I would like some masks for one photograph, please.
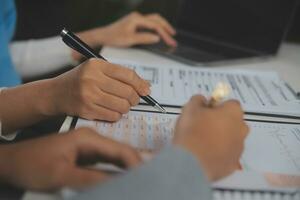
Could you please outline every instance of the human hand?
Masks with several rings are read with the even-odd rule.
[[[72,70],[53,79],[54,85],[53,83],[54,96],[53,101],[54,109],[53,113],[60,114],[64,113],[69,115],[78,116],[91,120],[117,121],[121,118],[122,114],[129,112],[131,106],[137,105],[139,102],[139,96],[145,96],[150,94],[150,86],[148,82],[140,78],[133,70],[106,62],[99,59],[91,59]]]
[[[157,14],[142,15],[136,12],[133,12],[112,24],[102,28],[98,28],[83,32],[78,34],[83,40],[88,42],[92,46],[102,45],[122,47],[128,47],[133,45],[144,44],[151,44],[159,42],[160,38],[168,45],[173,47],[177,45],[177,44],[173,37],[176,33],[175,29],[168,23],[166,19]],[[148,32],[142,31],[143,29],[153,31],[152,33]]]
[[[247,135],[249,129],[243,119],[243,113],[238,102],[234,101],[228,101],[220,105],[213,108],[208,108],[206,105],[206,99],[201,96],[194,96],[184,108],[182,113],[176,125],[174,143],[183,147],[194,154],[199,160],[209,180],[214,181],[224,177],[230,174],[238,167],[240,158],[244,145],[244,141]]]
[[[66,134],[60,135],[55,135],[29,141],[26,141],[10,145],[0,146],[1,162],[1,169],[0,173],[2,182],[8,183],[21,188],[33,190],[46,191],[53,191],[65,187],[78,188],[92,185],[99,182],[109,179],[109,175],[98,170],[87,169],[77,163],[94,163],[101,160],[113,162],[125,167],[130,168],[137,166],[141,163],[141,159],[138,153],[132,148],[124,144],[119,143],[99,135],[92,130],[87,128],[82,128]]]

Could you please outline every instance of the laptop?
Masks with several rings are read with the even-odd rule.
[[[248,58],[268,57],[276,55],[292,21],[298,2],[297,0],[228,0],[224,1],[220,0],[169,0],[165,7],[156,9],[162,11],[161,14],[167,18],[177,29],[177,34],[175,38],[178,42],[178,48],[171,48],[167,46],[162,42],[152,45],[141,47],[154,52],[178,60],[191,65],[196,65],[203,64],[207,65],[215,63],[238,60]]]

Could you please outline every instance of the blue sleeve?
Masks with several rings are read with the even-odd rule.
[[[16,16],[14,2],[13,0],[1,0],[0,3],[0,87],[6,87],[15,86],[21,83],[20,78],[16,72],[10,56],[9,48],[9,44],[14,32],[14,28],[16,19]]]
[[[125,175],[116,178],[110,181],[84,191],[80,195],[75,197],[74,200],[82,200],[86,199],[93,200],[99,199],[112,200],[120,199],[125,200],[152,200],[156,199],[173,200],[181,200],[185,199],[194,200],[201,200],[199,199],[212,200],[212,195],[211,190],[205,176],[201,170],[199,163],[192,155],[179,147],[172,146],[165,149],[153,160],[139,168],[131,171]]]

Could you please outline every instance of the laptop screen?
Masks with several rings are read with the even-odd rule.
[[[178,29],[186,32],[191,33],[195,36],[199,36],[219,41],[243,48],[265,53],[276,53],[291,21],[296,5],[297,0],[180,0],[176,16],[175,22]]]

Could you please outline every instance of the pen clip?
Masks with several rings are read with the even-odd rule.
[[[71,48],[79,53],[83,55],[87,58],[93,58],[93,57],[105,59],[103,58],[90,47],[82,41],[81,40],[81,39],[71,32],[64,28],[61,33],[61,36],[64,43]]]
[[[88,58],[92,58],[93,56],[88,55],[85,50],[83,50],[81,46],[73,45],[70,41],[69,43],[69,38],[65,37],[62,38],[64,39],[62,39],[67,46],[68,46],[72,49],[83,55]]]

